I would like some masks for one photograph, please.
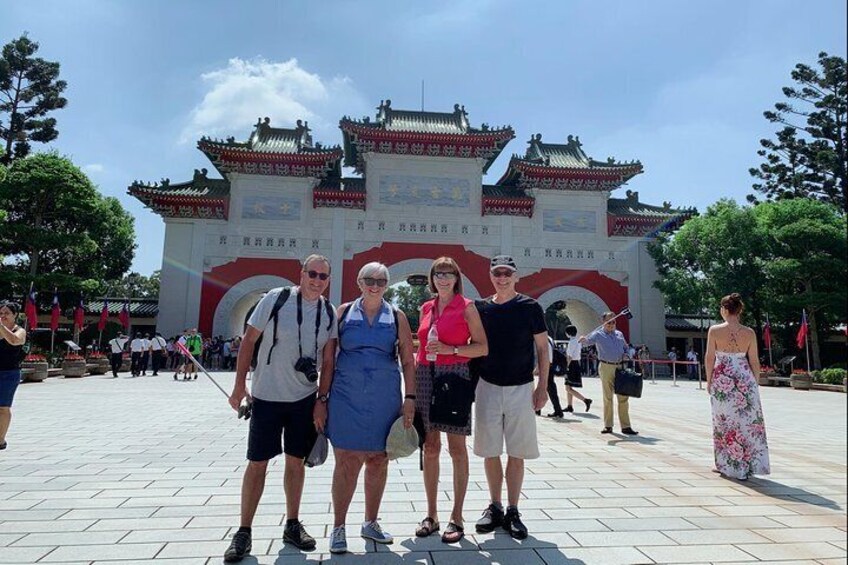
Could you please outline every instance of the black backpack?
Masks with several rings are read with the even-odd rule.
[[[276,300],[272,308],[269,321],[273,320],[273,332],[272,337],[273,341],[268,353],[266,364],[270,364],[272,352],[277,343],[278,314],[281,308],[285,305],[291,294],[291,287],[283,287]],[[261,334],[255,343],[253,354],[251,361],[251,369],[255,370],[258,363],[258,355],[265,331],[264,328]],[[327,327],[328,331],[332,325],[334,317],[334,311],[329,301],[320,296],[319,299],[322,303],[327,313],[329,321]]]
[[[567,357],[554,345],[552,345],[553,357],[550,367],[550,374],[554,376],[561,376],[566,375],[568,370]]]

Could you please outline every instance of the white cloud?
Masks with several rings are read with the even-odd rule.
[[[89,174],[96,174],[104,172],[104,165],[97,163],[91,163],[93,164],[88,164],[82,167],[83,171]]]
[[[338,121],[344,114],[358,116],[368,109],[369,105],[355,88],[352,80],[346,77],[323,78],[300,67],[296,58],[283,62],[274,62],[259,58],[253,60],[229,59],[226,67],[203,74],[200,79],[209,87],[202,100],[191,112],[179,140],[183,143],[192,142],[204,135],[222,137],[233,135],[238,139],[245,139],[249,130],[260,117],[270,117],[273,127],[293,127],[297,119],[309,120],[315,140],[330,144],[339,142]]]

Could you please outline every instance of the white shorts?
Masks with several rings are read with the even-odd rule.
[[[480,379],[476,388],[474,438],[474,452],[477,456],[487,458],[501,456],[505,441],[507,455],[519,459],[534,459],[539,457],[535,413],[533,407],[533,397],[534,383],[505,387],[494,385]]]

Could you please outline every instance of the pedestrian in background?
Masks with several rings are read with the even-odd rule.
[[[26,333],[25,329],[17,325],[16,321],[20,308],[16,303],[9,301],[0,302],[0,450],[5,450],[7,446],[6,436],[10,425],[12,414],[11,409],[15,393],[21,379],[21,366],[24,356],[23,346],[26,341]]]

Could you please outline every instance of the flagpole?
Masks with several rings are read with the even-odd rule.
[[[806,317],[805,310],[804,312],[804,316],[808,326],[808,330],[805,334],[805,343],[807,362],[807,368],[808,374],[810,371],[810,360],[809,347],[809,343],[808,339],[810,334],[809,327],[809,321]]]
[[[774,370],[774,366],[772,356],[772,352],[771,339],[770,338],[768,343],[766,344],[768,348],[769,356],[769,366]],[[771,328],[767,312],[766,315],[766,324],[768,325],[769,329],[769,339],[771,335]]]

